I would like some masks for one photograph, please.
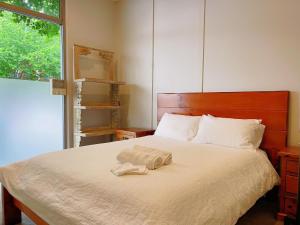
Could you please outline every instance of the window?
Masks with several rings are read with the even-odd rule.
[[[63,11],[61,10],[64,0],[0,0],[0,111],[0,141],[1,145],[0,152],[0,166],[6,165],[10,163],[32,157],[42,153],[64,148],[64,100],[62,96],[50,96],[50,86],[47,81],[51,78],[61,79],[64,74],[62,69],[64,64],[63,55]]]

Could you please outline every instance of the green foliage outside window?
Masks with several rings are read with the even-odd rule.
[[[59,25],[54,24],[23,16],[4,11],[0,12],[0,78],[26,79],[31,80],[47,80],[50,78],[60,78],[61,70],[61,54]],[[15,2],[23,2],[21,1],[15,0]],[[13,1],[4,1],[8,3]]]
[[[0,2],[4,2],[13,5],[29,9],[38,12],[42,13],[56,17],[60,17],[60,0],[0,0]],[[13,20],[16,22],[20,22],[22,21],[26,23],[26,25],[36,30],[40,33],[44,35],[52,36],[53,35],[57,35],[59,32],[59,27],[54,24],[49,23],[41,20],[37,20],[29,17],[17,14],[13,14]],[[0,10],[0,14],[1,16],[1,12]]]
[[[59,17],[60,11],[60,0],[0,0],[0,2],[4,2],[13,5],[18,6],[29,9],[34,11],[39,12],[56,17]]]

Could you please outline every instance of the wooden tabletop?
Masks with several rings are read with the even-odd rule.
[[[119,128],[121,129],[116,129],[119,130],[123,131],[136,132],[142,132],[149,131],[153,131],[153,129],[148,128],[150,129],[144,128]]]

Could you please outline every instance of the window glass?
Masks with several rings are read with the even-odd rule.
[[[61,43],[60,26],[52,23],[23,16],[5,11],[0,12],[0,78],[47,81],[51,78],[55,78],[57,79],[61,78]]]
[[[0,135],[0,167],[17,161],[26,159],[47,152],[62,149],[64,138],[64,102],[62,96],[54,96],[50,95],[50,85],[47,81],[51,78],[61,79],[62,73],[62,63],[61,32],[60,25],[7,11],[3,9],[0,13]]]

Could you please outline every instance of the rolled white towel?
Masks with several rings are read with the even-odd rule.
[[[123,163],[125,164],[120,164],[115,167],[112,169],[111,170],[112,173],[117,176],[130,175],[146,175],[148,173],[148,169],[143,165],[134,165],[130,163]]]
[[[136,165],[145,165],[149,170],[153,170],[158,168],[162,166],[163,164],[163,160],[159,154],[154,154],[150,152],[146,152],[134,149],[126,149],[128,150],[123,150],[122,152],[118,154],[117,159],[120,163],[124,163],[128,162],[133,164]]]
[[[145,165],[148,169],[153,170],[158,168],[164,165],[169,165],[172,161],[172,153],[160,150],[147,147],[138,145],[136,145],[130,150],[125,150],[120,153],[116,158],[120,161],[118,162],[124,163],[129,162],[135,165]]]
[[[172,153],[170,152],[165,151],[157,149],[147,147],[138,145],[135,145],[133,148],[133,150],[140,151],[151,154],[155,155],[159,155],[162,159],[163,160],[162,164],[164,165],[168,165],[172,163]]]

